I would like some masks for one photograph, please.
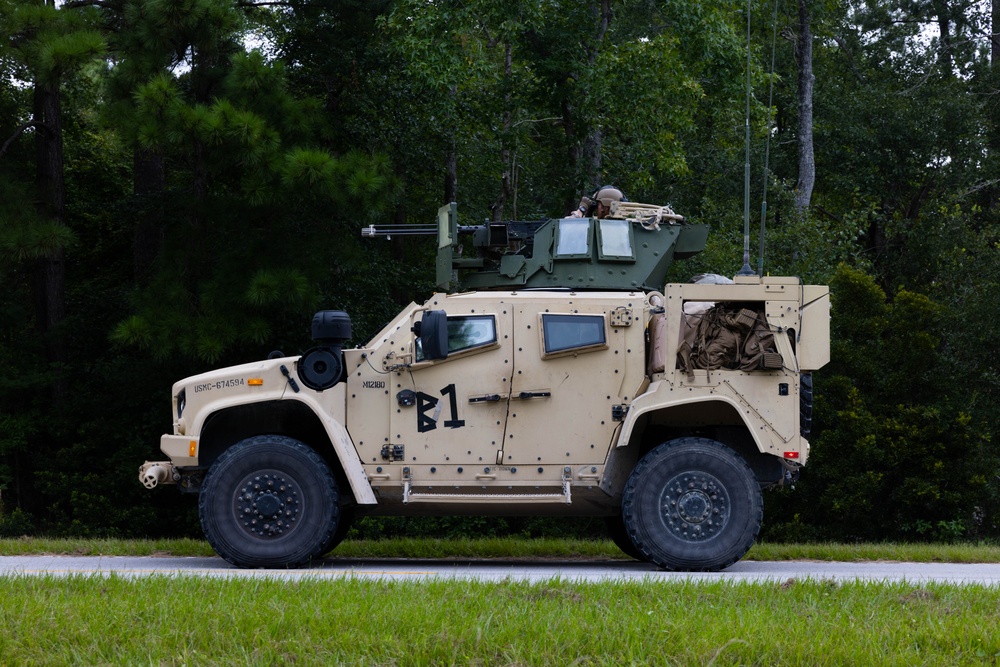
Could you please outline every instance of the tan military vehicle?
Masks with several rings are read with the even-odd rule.
[[[454,204],[439,211],[440,284],[453,285],[457,274],[465,291],[437,293],[421,304],[411,304],[370,341],[345,350],[352,335],[348,314],[323,310],[311,322],[316,346],[300,356],[273,358],[184,379],[173,386],[173,431],[160,439],[167,461],[144,463],[139,478],[150,489],[164,482],[198,494],[201,523],[210,543],[228,562],[245,567],[303,566],[334,548],[357,516],[450,514],[603,516],[615,541],[626,553],[672,570],[716,570],[738,561],[752,545],[762,521],[762,489],[792,480],[809,456],[808,431],[812,402],[810,373],[829,361],[829,288],[801,284],[797,278],[738,276],[734,280],[662,285],[669,262],[702,250],[708,228],[688,224],[664,207],[623,203],[607,219],[575,218],[457,227]],[[458,256],[465,234],[484,257]]]

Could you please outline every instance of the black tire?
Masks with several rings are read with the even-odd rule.
[[[625,527],[624,521],[620,513],[616,515],[605,517],[605,523],[607,528],[608,536],[621,551],[632,558],[641,561],[646,559],[634,545]]]
[[[335,479],[328,465],[317,453],[301,442],[284,436],[262,435],[245,439],[225,451],[208,471],[199,497],[199,511],[203,530],[208,541],[218,554],[236,566],[250,568],[288,568],[301,566],[320,556],[336,531],[340,519],[339,494]]]
[[[687,437],[667,442],[650,451],[633,470],[626,485],[623,498],[623,518],[627,533],[643,557],[667,570],[696,571],[716,571],[739,561],[752,546],[761,526],[763,500],[759,484],[747,463],[732,450],[718,442],[705,438]]]
[[[335,549],[345,538],[354,522],[356,513],[353,506],[345,506],[340,508],[340,518],[336,530],[331,536],[329,542],[322,547],[319,555],[322,556]]]

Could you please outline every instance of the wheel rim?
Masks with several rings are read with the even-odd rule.
[[[715,476],[700,471],[686,471],[671,478],[664,487],[660,498],[661,518],[667,530],[675,537],[686,542],[702,542],[716,537],[724,528],[729,519],[731,505],[729,495],[725,487]]]
[[[246,476],[240,483],[234,498],[234,509],[238,525],[248,534],[259,539],[274,539],[286,535],[295,528],[302,510],[301,494],[295,481],[279,471],[274,470],[258,471]]]

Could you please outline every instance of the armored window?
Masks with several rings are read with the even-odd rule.
[[[546,313],[541,315],[544,344],[544,353],[546,357],[563,353],[601,349],[607,348],[605,319],[604,315],[550,314]]]
[[[598,236],[599,258],[603,260],[634,260],[634,255],[631,223],[627,220],[611,219],[600,219],[598,223]]]
[[[497,343],[496,326],[493,316],[458,316],[448,318],[448,348],[450,353]]]
[[[557,222],[555,243],[556,245],[555,258],[575,258],[590,257],[591,237],[591,222],[589,218],[563,218]]]
[[[463,316],[447,316],[447,331],[448,351],[449,355],[463,351],[495,345],[497,342],[496,323],[493,315],[467,315]],[[418,362],[425,360],[419,337],[416,341],[416,358]]]

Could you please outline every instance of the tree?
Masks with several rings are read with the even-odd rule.
[[[813,41],[811,27],[811,14],[808,0],[799,0],[798,5],[799,18],[796,45],[796,53],[798,64],[798,141],[799,159],[798,182],[796,188],[795,206],[801,215],[808,211],[815,182],[815,159],[813,143],[813,89],[815,77],[813,71]]]
[[[48,361],[56,367],[66,363],[65,334],[60,330],[65,314],[65,249],[71,235],[65,223],[65,195],[61,90],[64,78],[103,51],[104,43],[100,35],[87,24],[87,18],[76,11],[58,9],[53,0],[44,4],[8,1],[10,11],[8,28],[13,52],[20,59],[32,81],[33,100],[31,118],[20,126],[4,143],[4,150],[27,129],[32,128],[35,146],[34,181],[38,219],[45,228],[34,237],[44,236],[50,239],[48,247],[35,261],[36,303],[35,324],[39,334],[48,341]],[[52,387],[52,397],[57,404],[64,400],[66,390],[65,379],[57,375]]]
[[[996,307],[1000,133],[995,2],[750,2],[751,44],[745,43],[745,1],[603,0],[516,5],[490,0],[455,2],[331,0],[243,3],[222,0],[72,0],[63,4],[0,0],[0,283],[0,364],[9,369],[0,383],[0,488],[8,508],[21,504],[43,530],[102,533],[190,529],[183,511],[169,528],[157,525],[156,504],[133,482],[135,460],[156,455],[155,440],[168,424],[164,392],[174,380],[214,365],[259,358],[275,347],[295,352],[309,345],[306,322],[316,307],[348,309],[358,341],[380,328],[402,303],[425,298],[433,287],[433,244],[419,237],[361,240],[357,229],[370,223],[429,223],[441,203],[458,199],[463,222],[549,216],[569,210],[584,190],[614,182],[634,201],[660,202],[713,229],[706,252],[673,268],[672,281],[703,271],[732,273],[741,262],[746,62],[750,48],[752,165],[758,169],[770,149],[767,179],[752,179],[751,198],[768,192],[766,271],[834,285],[835,363],[817,374],[817,423],[813,458],[799,489],[810,504],[807,527],[820,535],[858,535],[888,526],[902,536],[991,534],[994,484],[976,477],[992,464],[992,426],[1000,417],[1000,375],[991,343]],[[816,176],[807,199],[802,160],[810,131]],[[773,77],[766,66],[774,27],[794,45],[778,44]],[[811,121],[800,103],[814,79]],[[260,52],[247,48],[248,34],[260,39]]]
[[[993,68],[1000,66],[1000,3],[996,0],[991,0],[990,4],[991,10],[991,33],[990,37],[991,49],[990,61]]]
[[[869,275],[841,266],[831,283],[835,311],[831,364],[817,375],[817,393],[821,392],[814,423],[818,436],[814,439],[809,468],[795,494],[781,499],[786,519],[793,514],[791,538],[815,537],[843,540],[925,539],[948,540],[976,536],[996,529],[999,495],[996,478],[987,472],[999,463],[989,441],[960,400],[940,399],[940,385],[950,383],[941,349],[945,309],[922,294],[901,290],[890,300]]]
[[[403,67],[407,76],[399,83],[408,93],[390,107],[409,119],[415,135],[404,151],[429,142],[442,147],[431,167],[444,172],[448,152],[454,150],[465,184],[461,198],[463,209],[498,211],[497,202],[517,202],[517,207],[503,215],[547,215],[572,208],[582,192],[612,181],[624,186],[633,200],[663,199],[671,180],[688,174],[684,155],[689,143],[696,152],[706,141],[693,122],[699,113],[715,113],[731,100],[714,94],[737,92],[728,76],[738,65],[745,50],[731,27],[731,2],[674,3],[662,8],[639,2],[557,3],[512,12],[508,5],[486,2],[455,4],[400,3],[385,18],[388,60]],[[391,152],[404,160],[404,178],[412,184],[440,183],[419,173],[426,161],[409,159],[394,146]],[[499,193],[484,201],[477,198],[488,189]]]
[[[114,41],[116,63],[110,79],[116,102],[108,119],[136,149],[135,197],[137,275],[154,263],[149,278],[138,285],[135,313],[121,321],[113,333],[117,342],[142,346],[161,356],[176,354],[214,362],[245,345],[261,345],[270,340],[286,340],[290,312],[304,319],[318,301],[336,255],[331,246],[317,245],[315,240],[341,231],[345,218],[328,213],[359,205],[371,215],[384,210],[394,184],[385,159],[355,151],[338,157],[322,147],[325,122],[320,116],[318,100],[290,93],[282,63],[268,60],[258,51],[246,52],[239,39],[245,22],[238,8],[218,0],[201,0],[194,12],[181,3],[136,0],[125,5]],[[140,221],[154,207],[154,223],[146,226]],[[229,243],[238,234],[244,242]]]
[[[77,136],[80,91],[92,88],[94,71],[88,67],[103,50],[104,42],[94,27],[94,13],[48,3],[5,1],[0,8],[0,29],[5,36],[0,46],[0,74],[2,78],[0,134],[0,281],[5,297],[0,308],[0,355],[9,379],[0,383],[0,490],[10,490],[3,504],[28,512],[42,505],[32,481],[39,464],[57,448],[72,379],[69,372],[71,343],[67,327],[68,258],[82,225],[71,209],[76,200],[66,172],[66,135]]]

